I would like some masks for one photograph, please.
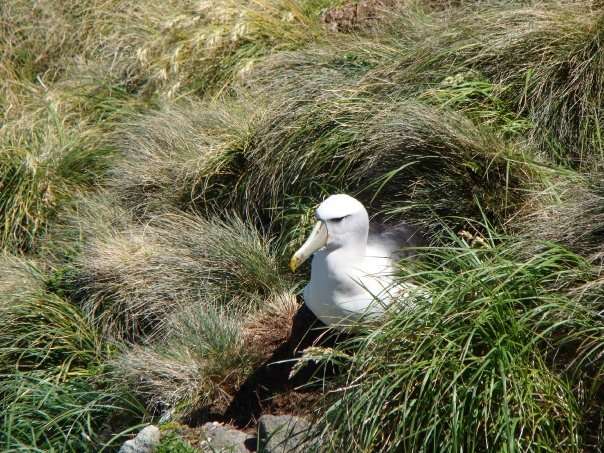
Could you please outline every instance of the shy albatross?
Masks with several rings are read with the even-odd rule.
[[[397,260],[412,253],[407,248],[422,245],[423,239],[420,233],[410,226],[402,224],[391,227],[370,226],[368,214],[361,202],[346,194],[330,195],[316,210],[317,222],[304,244],[295,252],[290,261],[290,268],[293,272],[314,253],[311,265],[311,278],[303,293],[305,304],[325,325],[335,325],[357,320],[365,316],[374,317],[380,314],[393,299],[416,287],[410,283],[395,282],[394,275]]]

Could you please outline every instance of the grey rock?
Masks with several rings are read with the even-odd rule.
[[[307,436],[310,425],[306,419],[300,417],[284,415],[283,416],[263,415],[258,420],[258,434],[260,442],[260,452],[267,453],[295,453],[302,452],[308,445]]]
[[[202,428],[205,439],[202,439],[201,448],[203,452],[222,453],[248,453],[249,451],[246,444],[255,445],[255,437],[241,431],[228,427],[217,422],[203,424]]]
[[[153,425],[149,425],[139,432],[136,437],[125,442],[120,448],[119,453],[152,453],[158,445],[160,441],[160,436],[161,436],[159,428]]]

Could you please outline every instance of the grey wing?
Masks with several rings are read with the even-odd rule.
[[[417,254],[415,248],[427,245],[427,240],[418,227],[404,223],[392,225],[387,225],[371,222],[369,232],[368,245],[377,244],[389,251],[394,259],[411,258]]]

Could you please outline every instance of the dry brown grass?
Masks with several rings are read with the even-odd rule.
[[[247,347],[251,350],[257,351],[260,356],[266,359],[276,350],[286,342],[291,334],[294,317],[300,306],[294,294],[288,293],[274,295],[261,306],[259,310],[249,315],[245,320],[242,327],[242,334]]]

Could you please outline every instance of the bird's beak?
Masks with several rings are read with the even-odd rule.
[[[310,257],[313,253],[326,245],[328,237],[327,229],[323,221],[318,221],[304,244],[295,252],[290,261],[289,266],[292,272],[295,272],[298,267]]]

